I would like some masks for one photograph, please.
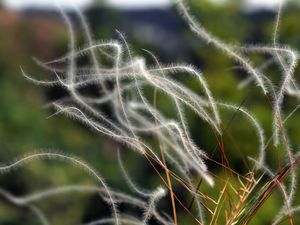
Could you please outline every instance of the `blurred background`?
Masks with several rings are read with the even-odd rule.
[[[100,136],[92,132],[83,125],[63,116],[47,117],[54,112],[42,106],[64,95],[63,91],[57,88],[46,88],[34,85],[22,76],[20,66],[28,73],[41,78],[48,73],[43,70],[34,62],[33,57],[46,61],[64,55],[68,50],[68,36],[65,25],[52,0],[2,0],[0,10],[0,163],[6,163],[18,156],[38,150],[49,149],[60,150],[68,154],[73,154],[84,159],[93,165],[102,175],[110,186],[117,190],[131,193],[124,183],[117,161],[116,149],[121,147],[106,137]],[[135,55],[146,55],[142,49],[150,50],[164,63],[181,63],[192,64],[200,68],[208,81],[216,98],[243,105],[255,113],[266,130],[266,137],[271,136],[271,113],[258,88],[253,83],[241,91],[237,89],[238,83],[246,78],[247,74],[239,69],[235,63],[213,48],[195,37],[179,14],[173,1],[165,0],[77,0],[72,2],[82,8],[92,28],[95,39],[119,39],[116,29],[124,33]],[[249,44],[268,43],[272,40],[272,32],[278,0],[239,0],[192,0],[188,2],[194,15],[207,29],[227,42],[235,44],[245,43]],[[0,187],[17,196],[21,196],[51,187],[69,184],[93,184],[93,180],[78,168],[55,162],[35,162],[22,168],[0,176]],[[62,225],[85,223],[109,214],[109,208],[97,195],[70,193],[47,199],[37,203],[53,224]],[[230,121],[229,129],[241,151],[237,155],[237,150],[230,144],[227,149],[230,163],[233,169],[242,173],[247,173],[247,167],[240,160],[256,155],[257,143],[249,139],[256,133],[249,129],[249,124],[238,116],[231,120],[233,113],[224,113],[224,121]],[[151,189],[161,184],[155,172],[143,157],[124,149],[122,157],[129,172],[139,185]],[[297,49],[300,47],[300,12],[296,1],[292,1],[285,5],[280,33],[280,41]],[[15,206],[0,196],[0,225],[33,225],[39,223],[26,208]],[[186,115],[195,142],[204,149],[213,150],[216,144],[215,139],[202,122],[191,113]],[[282,205],[279,193],[275,193],[268,201],[251,224],[256,225],[270,224],[270,216]],[[299,147],[300,115],[296,114],[287,126],[293,147]],[[71,0],[60,0],[59,4],[66,9],[73,22],[77,25],[78,40],[82,40],[82,32],[79,28],[79,21],[72,7]],[[180,224],[194,224],[193,220],[179,206]],[[295,99],[288,99],[284,106],[288,113],[295,107]],[[269,163],[276,168],[280,163],[274,153],[268,156]],[[194,80],[190,78],[182,78],[182,82],[197,91]],[[266,56],[250,55],[257,65],[266,60]],[[191,201],[191,196],[181,192],[178,186],[178,193],[186,204]],[[169,213],[171,209],[168,197],[160,206]],[[273,66],[268,72],[277,80],[279,69]],[[210,168],[217,174],[221,171],[215,164],[209,163]],[[209,190],[211,195],[217,195],[219,190]],[[121,210],[127,211],[134,210],[121,205]],[[214,160],[221,160],[216,154]],[[203,191],[209,188],[204,186]],[[149,64],[153,63],[149,58]]]

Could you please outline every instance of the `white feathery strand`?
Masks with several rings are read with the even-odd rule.
[[[143,224],[146,225],[147,225],[149,220],[150,220],[151,216],[152,216],[153,210],[155,207],[156,202],[158,201],[165,196],[167,192],[166,191],[164,188],[159,187],[158,189],[153,192],[151,197],[149,203],[148,207],[143,216]]]
[[[257,164],[259,168],[264,165],[265,165],[265,159],[266,155],[265,148],[266,150],[265,141],[265,137],[263,128],[261,126],[257,120],[252,114],[242,107],[231,104],[225,103],[220,102],[219,105],[232,110],[241,112],[244,116],[246,116],[254,127],[255,129],[260,143],[258,160],[258,164]]]
[[[254,67],[250,64],[246,58],[240,55],[231,48],[231,47],[220,40],[213,36],[204,29],[199,23],[194,20],[189,11],[183,0],[177,0],[179,8],[179,9],[183,14],[190,26],[191,30],[195,32],[200,38],[204,39],[208,43],[212,43],[214,46],[223,51],[229,56],[239,63],[245,68],[248,73],[254,76],[258,84],[262,89],[264,94],[268,94],[268,91],[261,76],[263,76],[257,71],[256,71]]]
[[[91,33],[90,28],[86,19],[84,15],[81,11],[76,5],[77,4],[72,4],[74,8],[80,19],[80,21],[82,24],[84,31],[84,33],[88,42],[89,46],[93,46],[94,44],[92,36],[92,31]],[[95,69],[96,73],[100,75],[101,74],[100,69],[100,64],[97,59],[96,53],[94,48],[92,48],[90,49],[92,61]],[[100,82],[101,87],[104,92],[104,93],[108,94],[109,92],[104,82]]]
[[[38,207],[30,205],[23,201],[19,198],[12,195],[12,194],[1,188],[0,189],[0,196],[1,196],[11,203],[19,207],[25,207],[29,209],[38,219],[42,225],[50,225],[50,223],[44,214]]]
[[[55,1],[60,12],[67,26],[67,28],[69,33],[70,47],[69,45],[70,53],[68,60],[69,64],[67,78],[67,83],[68,85],[72,85],[74,81],[74,76],[76,68],[76,64],[74,56],[76,42],[74,30],[73,25],[69,17],[61,6],[58,0],[55,0]]]
[[[152,196],[152,193],[150,191],[146,190],[143,189],[137,186],[131,178],[126,169],[124,165],[121,157],[120,150],[118,150],[118,160],[120,168],[127,183],[132,190],[141,196],[146,197]]]
[[[77,158],[76,158],[58,153],[50,152],[42,152],[40,153],[34,153],[17,160],[10,164],[5,166],[0,166],[0,171],[3,172],[9,172],[10,170],[23,165],[33,160],[40,160],[44,159],[51,160],[60,160],[68,162],[85,170],[101,184],[105,190],[110,200],[110,204],[112,208],[115,221],[116,225],[119,225],[118,216],[118,211],[112,196],[110,189],[96,170],[95,170],[85,162]]]

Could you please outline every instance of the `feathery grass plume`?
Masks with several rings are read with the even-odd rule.
[[[294,72],[297,65],[298,57],[296,53],[294,51],[287,48],[288,49],[283,49],[283,52],[287,54],[288,59],[287,66],[284,59],[280,54],[279,55],[281,49],[279,49],[275,51],[277,59],[283,71],[283,76],[282,84],[278,92],[277,96],[277,100],[275,103],[275,114],[274,118],[276,119],[275,115],[276,116],[280,118],[281,107],[283,100],[285,91],[288,90],[291,84],[292,83],[297,90],[298,94],[299,93],[298,88],[292,76]],[[275,21],[273,37],[273,44],[275,49],[277,49],[280,24],[282,13],[282,0],[280,0],[279,3],[276,21]],[[274,138],[275,146],[279,144],[278,136],[279,124],[277,124],[281,122],[276,120],[275,127],[274,126],[275,132],[275,140]]]
[[[34,160],[49,160],[62,161],[64,162],[73,164],[74,166],[78,166],[79,168],[84,170],[91,176],[101,185],[102,185],[108,196],[109,201],[108,202],[112,208],[112,212],[115,222],[115,224],[119,225],[118,214],[118,210],[111,193],[110,189],[103,179],[95,169],[94,169],[88,164],[80,159],[75,157],[53,152],[42,152],[38,153],[33,153],[16,160],[13,162],[9,164],[4,166],[0,166],[0,172],[5,172],[7,173],[11,171],[9,170],[15,169],[19,167],[23,167],[25,164],[29,163]]]
[[[260,88],[272,111],[272,134],[267,142],[265,128],[260,122],[259,117],[241,104],[227,103],[226,99],[218,99],[200,70],[194,66],[182,63],[163,65],[151,51],[143,49],[144,53],[151,57],[153,65],[146,61],[145,57],[134,54],[121,31],[116,31],[120,40],[111,40],[95,41],[87,20],[82,12],[75,7],[84,35],[86,43],[79,49],[74,25],[68,14],[60,7],[60,12],[65,22],[69,36],[69,48],[67,53],[56,59],[47,62],[37,59],[33,60],[40,66],[54,75],[52,80],[40,80],[21,69],[23,76],[35,84],[45,86],[59,86],[68,91],[68,96],[50,103],[56,111],[49,117],[64,114],[82,123],[98,134],[106,136],[143,156],[149,163],[160,179],[164,187],[158,185],[155,190],[145,190],[137,185],[135,177],[131,177],[122,161],[120,151],[118,151],[119,166],[129,187],[138,196],[133,196],[113,190],[104,181],[97,171],[84,161],[75,157],[59,153],[49,152],[33,153],[0,168],[0,172],[8,172],[34,160],[47,159],[68,162],[88,172],[102,186],[72,185],[51,188],[21,197],[16,197],[0,187],[0,195],[17,206],[26,207],[32,211],[43,225],[49,225],[46,215],[33,204],[53,196],[71,192],[96,193],[111,206],[112,215],[89,222],[84,225],[109,224],[133,224],[150,225],[152,220],[164,225],[178,225],[178,208],[191,217],[196,224],[218,225],[225,222],[226,225],[247,225],[277,187],[282,195],[282,206],[274,217],[273,224],[279,224],[288,217],[290,225],[294,225],[293,215],[300,211],[299,206],[294,206],[298,179],[295,169],[300,161],[300,154],[294,154],[286,126],[286,122],[296,113],[300,106],[295,107],[286,117],[283,105],[287,96],[300,98],[299,88],[294,76],[300,54],[291,47],[279,43],[279,30],[282,13],[282,5],[278,6],[271,44],[263,44],[231,46],[208,32],[191,14],[184,0],[178,0],[177,4],[191,29],[197,36],[215,47],[238,64],[238,68],[246,71],[250,76],[239,83],[238,88],[242,88],[254,81]],[[243,120],[250,122],[258,137],[249,137],[257,144],[258,157],[248,159],[255,165],[247,168],[247,174],[243,175],[231,168],[225,149],[230,144],[238,149],[234,136],[227,142],[225,134],[231,135],[227,129],[233,119],[224,127],[223,109],[233,111],[233,118],[238,112],[244,116]],[[208,126],[217,143],[215,150],[210,152],[195,143],[186,115],[190,111]],[[268,160],[268,154],[276,154],[266,151],[272,140],[277,147],[281,142],[287,158],[285,166],[274,169]],[[173,216],[156,207],[160,202],[169,190]],[[281,81],[277,85],[265,71],[273,65],[279,65]],[[256,67],[247,55],[250,53],[271,55],[271,59],[266,60]],[[184,76],[194,80],[200,90],[199,94],[178,80],[177,76]],[[156,99],[163,95],[172,105],[172,113],[167,114]],[[124,204],[137,209],[137,213],[119,212],[118,204]],[[189,205],[181,200],[177,190],[182,190],[192,197]],[[210,196],[207,191],[202,190],[202,180],[206,182],[210,187],[215,189],[217,194]],[[97,96],[86,95],[82,90],[92,86],[97,86]],[[222,167],[221,173],[215,173],[208,164]],[[216,150],[220,150],[221,163],[215,160],[213,156]],[[81,65],[77,63],[83,58],[88,58],[91,65]],[[112,115],[108,115],[104,109],[108,105]],[[198,187],[194,185],[197,177],[201,178]],[[152,98],[147,94],[146,89],[154,92]],[[290,184],[284,179],[289,176]],[[161,169],[165,171],[165,176],[161,174]],[[193,207],[195,202],[197,213]],[[110,62],[105,66],[105,60]]]
[[[160,199],[166,195],[166,190],[160,187],[158,189],[153,192],[151,197],[149,203],[148,207],[143,216],[143,224],[148,224],[148,222],[150,219],[152,215],[152,212],[155,207],[155,203]]]
[[[4,190],[0,189],[0,195],[4,196],[8,200],[14,204],[21,207],[27,206],[29,208],[36,208],[40,213],[39,217],[46,219],[45,215],[35,206],[33,204],[51,197],[65,194],[70,192],[74,193],[78,192],[85,193],[98,193],[100,197],[104,199],[108,204],[110,201],[109,197],[105,188],[96,186],[88,185],[66,185],[47,189],[30,194],[20,197],[16,197]],[[133,206],[139,207],[148,212],[149,211],[156,220],[162,224],[166,224],[170,225],[172,222],[165,219],[152,205],[151,212],[147,201],[140,199],[115,191],[111,190],[111,193],[116,203],[126,203]],[[124,219],[129,217],[133,220],[139,221],[138,219],[132,215],[117,214],[121,224]],[[149,196],[151,203],[153,198],[159,194],[159,188]],[[103,218],[93,222],[87,223],[100,223],[100,221],[106,221],[108,218]],[[115,218],[111,217],[109,221],[115,222]]]
[[[245,115],[253,125],[253,126],[256,130],[259,141],[260,146],[259,148],[258,165],[257,163],[258,168],[259,168],[264,165],[265,165],[265,159],[266,155],[265,150],[266,146],[265,145],[265,138],[264,131],[259,123],[255,117],[255,116],[242,107],[238,106],[236,106],[233,104],[221,103],[217,103],[221,106],[235,111],[239,111]]]
[[[118,150],[118,160],[120,168],[127,183],[130,188],[135,192],[141,196],[146,197],[152,196],[154,194],[147,190],[145,190],[137,186],[131,178],[126,169],[122,161],[121,156],[120,150]]]
[[[83,31],[84,29],[84,34],[87,40],[89,46],[91,47],[94,45],[93,36],[89,24],[88,26],[88,22],[84,15],[81,11],[76,5],[77,4],[72,4],[72,5],[80,19],[81,24],[82,22]],[[94,48],[91,48],[90,50],[91,56],[91,60],[93,64],[96,74],[101,74],[100,69],[100,63],[97,58],[97,54]],[[101,88],[99,91],[103,91],[104,92],[107,94],[109,94],[106,84],[103,81],[99,80]],[[105,51],[103,52],[106,54],[107,54]]]
[[[282,121],[282,106],[285,94],[292,84],[298,90],[297,85],[293,77],[298,60],[298,56],[297,52],[289,47],[278,47],[278,36],[280,23],[282,12],[282,1],[280,1],[275,22],[273,36],[273,43],[274,47],[269,49],[264,47],[260,47],[262,51],[274,51],[279,65],[282,69],[282,80],[277,92],[274,98],[274,120],[273,124],[274,134],[274,143],[276,147],[279,143],[279,129],[282,134],[281,136],[284,143],[288,158],[290,163],[292,163],[294,159],[294,156],[291,150],[286,130]],[[291,176],[291,180],[290,191],[288,199],[289,206],[293,200],[294,195],[297,181],[297,177],[293,169],[290,174]]]
[[[249,84],[255,80],[256,79],[252,76],[248,76],[248,77],[241,81],[238,85],[238,89],[242,89],[249,85]],[[257,70],[262,72],[266,69],[273,65],[275,62],[276,61],[272,58],[266,61],[261,65],[257,68]],[[235,69],[243,69],[243,67],[239,66],[240,67],[235,67]],[[266,79],[266,77],[263,78]]]
[[[137,68],[133,74],[126,72],[124,77],[119,71],[122,65],[121,48],[120,44],[116,42],[116,44],[113,43],[101,44],[92,47],[102,47],[111,46],[116,52],[115,68],[112,68],[112,73],[107,76],[103,75],[99,75],[99,79],[115,79],[118,98],[106,99],[112,103],[113,111],[119,123],[119,125],[107,118],[93,106],[93,102],[80,95],[76,90],[76,85],[86,85],[94,80],[87,80],[84,78],[91,79],[87,76],[81,77],[79,83],[75,82],[69,86],[57,76],[62,86],[67,87],[71,95],[70,101],[74,101],[74,104],[79,106],[82,110],[73,105],[64,107],[62,102],[54,104],[60,112],[64,112],[82,121],[86,120],[87,124],[96,130],[120,140],[122,142],[129,143],[129,138],[135,142],[129,144],[143,154],[145,150],[145,145],[136,134],[130,121],[135,119],[129,113],[125,103],[121,96],[124,90],[121,86],[119,78],[124,79],[133,76],[137,87],[138,95],[150,113],[153,114],[153,110],[151,110],[147,101],[139,87],[139,83],[137,79],[145,79],[146,84],[156,87],[174,99],[180,116],[181,124],[183,124],[182,109],[178,109],[179,101],[182,101],[193,110],[194,110],[206,121],[210,123],[220,132],[217,124],[219,123],[219,116],[217,111],[215,102],[204,80],[197,71],[190,67],[184,66],[174,66],[167,68],[160,68],[165,72],[178,70],[190,73],[198,78],[206,93],[208,98],[202,105],[194,97],[198,95],[191,92],[186,88],[181,85],[176,83],[165,76],[163,79],[156,75],[154,70],[147,70],[140,59],[136,65]],[[179,128],[176,124],[176,129],[182,141],[184,148],[189,156],[188,163],[202,175],[209,184],[213,185],[212,179],[206,173],[207,169],[202,159],[198,155],[203,153],[197,149],[188,136],[187,128]],[[213,109],[215,119],[211,118],[210,114],[203,108],[210,105]],[[95,120],[88,119],[86,113],[90,114],[97,120],[102,119],[104,124],[96,122]],[[160,161],[154,152],[148,147],[146,147],[156,159]],[[81,52],[86,52],[89,47],[74,53],[77,55]],[[174,85],[179,92],[173,94]],[[134,68],[135,64],[125,67],[130,68]],[[45,82],[34,81],[41,84]],[[128,132],[133,134],[128,136]],[[189,147],[193,151],[188,151]],[[158,72],[161,71],[159,67]]]
[[[24,208],[28,208],[36,217],[40,222],[43,225],[50,225],[50,223],[44,214],[38,207],[31,205],[26,201],[23,201],[23,199],[17,198],[7,191],[1,188],[0,189],[0,196],[1,196],[8,201],[14,205],[18,207]]]
[[[210,33],[203,27],[197,21],[191,14],[189,11],[188,7],[185,0],[177,0],[179,9],[180,10],[187,21],[189,25],[191,30],[198,36],[209,44],[211,44],[222,51],[241,65],[250,75],[254,76],[257,82],[257,83],[261,88],[264,94],[267,94],[268,92],[267,88],[263,79],[263,75],[253,67],[247,58],[234,50],[230,45],[225,43],[214,36]]]

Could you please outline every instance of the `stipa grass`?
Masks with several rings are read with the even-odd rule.
[[[219,39],[206,30],[191,14],[184,0],[178,0],[178,7],[192,30],[201,40],[215,47],[228,57],[239,64],[239,68],[245,70],[251,77],[241,82],[240,87],[244,87],[255,81],[273,114],[272,136],[266,143],[265,131],[258,118],[242,105],[225,102],[216,98],[203,73],[194,66],[182,64],[162,65],[154,54],[147,50],[144,51],[153,58],[154,66],[148,66],[144,57],[134,55],[122,33],[116,30],[121,40],[94,41],[86,19],[80,10],[75,8],[84,31],[86,46],[78,49],[73,25],[71,20],[64,10],[59,9],[66,24],[70,38],[69,52],[60,58],[48,62],[36,61],[43,68],[53,73],[53,80],[38,80],[22,70],[24,77],[35,84],[47,86],[60,86],[68,91],[69,96],[51,103],[56,111],[52,116],[64,114],[84,124],[94,132],[105,135],[135,151],[146,159],[161,181],[161,186],[151,190],[144,190],[137,185],[119,158],[119,163],[129,187],[140,197],[135,197],[111,189],[91,166],[81,159],[60,153],[43,152],[30,154],[6,166],[0,167],[0,171],[10,172],[10,170],[36,159],[62,160],[78,166],[97,180],[101,186],[74,185],[52,188],[24,197],[17,197],[0,188],[0,195],[15,205],[28,207],[42,224],[51,224],[45,214],[32,203],[56,195],[72,191],[81,192],[96,192],[111,206],[112,216],[89,222],[88,224],[151,224],[153,220],[164,225],[179,224],[178,207],[182,208],[185,213],[192,218],[195,224],[209,224],[244,225],[249,224],[256,213],[278,187],[283,199],[282,209],[269,220],[274,219],[272,224],[278,224],[287,217],[290,225],[294,224],[293,215],[299,211],[299,206],[293,206],[297,185],[297,174],[295,170],[300,161],[299,153],[292,149],[284,123],[297,112],[299,105],[285,118],[283,104],[287,96],[299,96],[299,89],[294,76],[298,58],[298,52],[289,46],[281,46],[278,42],[279,28],[283,6],[280,5],[275,22],[273,36],[273,43],[265,45],[249,45],[233,46]],[[253,162],[253,166],[248,168],[248,174],[243,175],[231,168],[225,149],[225,136],[229,132],[220,112],[223,109],[231,110],[234,114],[241,113],[252,125],[257,135],[253,140],[257,142],[256,158],[246,159]],[[209,151],[198,146],[193,140],[186,114],[188,110],[193,112],[208,126],[215,137],[222,161],[218,162],[211,157]],[[266,151],[272,140],[275,147],[281,145],[287,159],[285,167],[274,170],[267,164]],[[202,92],[197,93],[174,78],[176,75],[193,76]],[[276,86],[263,70],[274,64],[281,68],[281,82]],[[247,55],[249,53],[270,54],[274,58],[257,68]],[[173,106],[174,116],[167,116],[156,102],[159,95],[166,96]],[[118,205],[124,203],[142,209],[142,215],[135,215],[119,212]],[[188,205],[174,190],[175,183],[192,196],[192,201]],[[166,197],[168,190],[172,214],[158,209],[159,202]],[[97,97],[84,94],[82,89],[94,85],[101,94]],[[217,196],[210,195],[201,190],[202,180],[211,188],[218,189]],[[86,55],[90,60],[91,66],[77,66],[77,60]],[[222,168],[222,175],[213,173],[211,168],[206,165],[208,161]],[[107,59],[112,66],[103,65],[97,59],[98,54]],[[103,105],[109,106],[113,116],[109,116],[103,109]],[[194,185],[194,177],[201,177],[198,187]],[[153,90],[154,94],[152,99],[146,94],[146,90]],[[145,136],[151,136],[158,144],[151,143]],[[286,177],[290,177],[290,183],[284,181]],[[195,204],[196,214],[192,209]]]

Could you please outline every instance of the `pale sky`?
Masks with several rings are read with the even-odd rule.
[[[19,9],[32,6],[37,7],[55,7],[55,2],[59,2],[60,5],[66,7],[70,7],[72,2],[78,6],[83,7],[90,3],[92,0],[4,0],[5,5],[13,9]],[[163,7],[169,5],[173,0],[107,0],[107,2],[114,6],[124,8],[130,8],[135,7],[133,8],[148,7]],[[246,0],[251,8],[256,7],[264,7],[271,8],[277,5],[279,1],[285,1],[283,0]],[[217,2],[223,0],[211,0]],[[238,0],[231,0],[236,1]]]

